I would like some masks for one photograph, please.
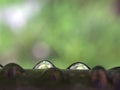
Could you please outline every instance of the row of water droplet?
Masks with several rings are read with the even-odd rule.
[[[33,68],[34,69],[44,69],[53,68],[57,68],[53,63],[48,60],[42,60],[38,62]],[[90,70],[90,66],[89,68],[85,63],[81,62],[76,62],[72,64],[66,69],[77,70]],[[0,66],[1,70],[3,67],[1,64]],[[12,66],[12,64],[15,64],[13,63],[8,63],[11,64],[10,66]]]
[[[61,71],[59,68],[58,68],[52,63],[48,60],[42,60],[38,62],[33,68],[33,70],[41,70],[39,69],[43,70],[43,74],[42,72],[41,75],[40,74],[42,80],[40,81],[45,80],[56,81],[67,80],[63,77],[67,75],[63,75],[62,69]],[[27,76],[26,70],[22,68],[22,67],[15,63],[8,63],[8,64],[4,66],[0,65],[1,69],[0,70],[0,78],[8,79],[11,78],[15,78]],[[90,70],[90,68],[85,64],[81,62],[76,62],[72,64],[66,69],[71,70]]]

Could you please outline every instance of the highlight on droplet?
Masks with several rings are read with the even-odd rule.
[[[46,60],[41,60],[43,61],[39,61],[33,68],[34,69],[43,69],[54,68],[55,67],[50,61]]]
[[[89,67],[85,64],[81,62],[76,62],[72,64],[66,69],[77,70],[90,70],[90,67]]]

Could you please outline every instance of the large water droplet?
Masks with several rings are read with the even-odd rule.
[[[6,65],[5,65],[1,72],[2,72],[3,76],[4,77],[13,78],[14,77],[21,76],[24,72],[25,70],[20,66],[14,63],[10,63]]]
[[[90,70],[90,68],[85,64],[81,62],[76,62],[72,64],[68,67],[68,69],[75,70]]]
[[[55,67],[50,61],[46,60],[43,60],[39,62],[32,68],[35,69],[46,69]]]

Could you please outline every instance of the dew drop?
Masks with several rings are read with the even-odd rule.
[[[50,61],[46,60],[43,60],[39,62],[32,68],[35,69],[46,69],[55,67]]]
[[[4,77],[11,78],[18,77],[16,76],[21,76],[24,72],[25,70],[20,66],[14,63],[10,63],[6,65],[5,65],[3,69],[2,68],[2,73]]]
[[[85,64],[81,62],[76,62],[72,64],[68,67],[68,69],[75,70],[90,70],[90,68]]]

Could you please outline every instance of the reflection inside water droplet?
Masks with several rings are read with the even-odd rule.
[[[40,61],[38,64],[37,63],[33,69],[46,69],[55,67],[50,61],[46,60],[44,60]]]
[[[77,70],[90,70],[90,69],[86,64],[79,62],[75,62],[77,63],[74,63],[68,67],[68,69]]]

